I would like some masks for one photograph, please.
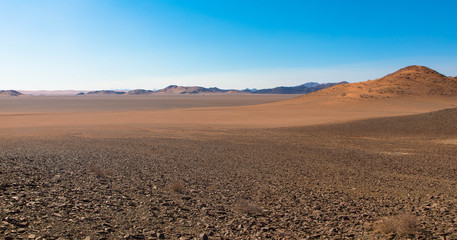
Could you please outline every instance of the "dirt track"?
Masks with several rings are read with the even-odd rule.
[[[117,133],[110,137],[105,129],[105,135],[75,136],[3,137],[0,141],[0,194],[1,213],[0,234],[13,238],[41,237],[48,239],[81,239],[88,236],[92,239],[143,238],[190,239],[205,234],[211,239],[280,239],[403,238],[407,237],[427,239],[445,237],[456,240],[457,209],[456,166],[457,147],[453,143],[457,137],[457,109],[420,115],[368,120],[339,124],[292,128],[227,130],[215,129],[192,129],[146,132],[140,129],[122,137]],[[386,217],[407,214],[417,219],[419,226],[408,233],[381,233],[376,222]]]

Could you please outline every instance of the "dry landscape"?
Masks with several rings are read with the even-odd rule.
[[[444,76],[426,67],[411,66],[376,80],[335,86],[302,96],[278,95],[188,96],[131,96],[57,97],[21,96],[0,98],[0,235],[8,239],[305,239],[457,239],[457,78]]]

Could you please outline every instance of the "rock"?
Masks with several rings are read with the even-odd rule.
[[[330,228],[327,232],[328,235],[331,235],[335,233],[336,232],[335,228]]]
[[[30,239],[35,239],[36,237],[37,236],[33,234],[29,234],[28,237]]]
[[[208,240],[209,239],[207,234],[205,233],[203,233],[199,235],[199,239],[202,240]]]
[[[26,227],[28,226],[28,223],[24,221],[22,222],[18,222],[17,221],[16,226],[25,228]]]
[[[145,239],[145,236],[142,234],[134,234],[136,235],[132,235],[131,238],[136,239]]]

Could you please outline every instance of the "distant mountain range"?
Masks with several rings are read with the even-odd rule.
[[[88,91],[90,92],[69,90],[61,91],[26,91],[22,92],[13,90],[0,90],[0,96],[40,95],[109,95],[140,95],[163,94],[303,94],[312,93],[313,96],[328,96],[340,99],[356,99],[360,98],[364,99],[369,98],[375,99],[380,98],[388,98],[398,96],[457,96],[457,77],[451,77],[445,76],[429,68],[422,66],[413,65],[401,69],[395,72],[375,80],[353,83],[342,82],[321,84],[315,82],[311,82],[296,86],[290,87],[279,87],[268,89],[225,90],[214,87],[208,88],[197,86],[183,86],[171,85],[165,88],[158,90],[151,90],[139,89],[127,91],[128,90],[110,90]]]
[[[322,84],[314,82],[310,82],[298,86],[288,87],[283,86],[269,89],[259,89],[261,90],[254,89],[236,90],[232,89],[228,90],[224,89],[220,89],[216,87],[208,88],[203,87],[199,86],[183,86],[171,85],[165,88],[158,90],[151,90],[139,89],[128,91],[120,91],[106,90],[92,91],[85,93],[81,92],[76,95],[139,95],[162,94],[304,94],[309,93],[340,84],[348,83],[347,82],[329,83],[324,83]]]
[[[225,90],[213,87],[214,88],[208,88],[197,86],[183,86],[171,85],[167,87],[159,90],[154,91],[148,90],[144,90],[140,89],[127,92],[127,94],[131,95],[148,94],[192,94],[213,93],[226,93],[235,90]]]
[[[342,84],[349,83],[345,81],[342,82],[332,83],[327,83],[319,84],[321,83],[312,82],[306,83],[298,86],[288,87],[284,87],[284,86],[268,89],[252,90],[248,89],[243,91],[252,93],[261,94],[304,94],[314,92],[319,90],[337,85]]]

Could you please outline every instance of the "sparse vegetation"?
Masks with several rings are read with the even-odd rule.
[[[107,177],[113,175],[113,171],[100,168],[101,167],[94,166],[90,166],[87,170],[87,171],[92,173],[98,178],[102,178]]]
[[[410,214],[401,214],[403,215],[398,215],[385,218],[376,223],[376,230],[382,233],[386,234],[390,234],[394,233],[395,234],[404,236],[407,235],[414,235],[417,233],[418,223],[416,217]]]
[[[174,192],[182,194],[186,192],[186,189],[183,183],[179,181],[174,181],[170,183],[169,187],[172,192]]]
[[[237,202],[235,206],[236,210],[244,214],[253,215],[258,215],[262,214],[263,210],[259,205],[254,202],[246,200],[241,200]]]

